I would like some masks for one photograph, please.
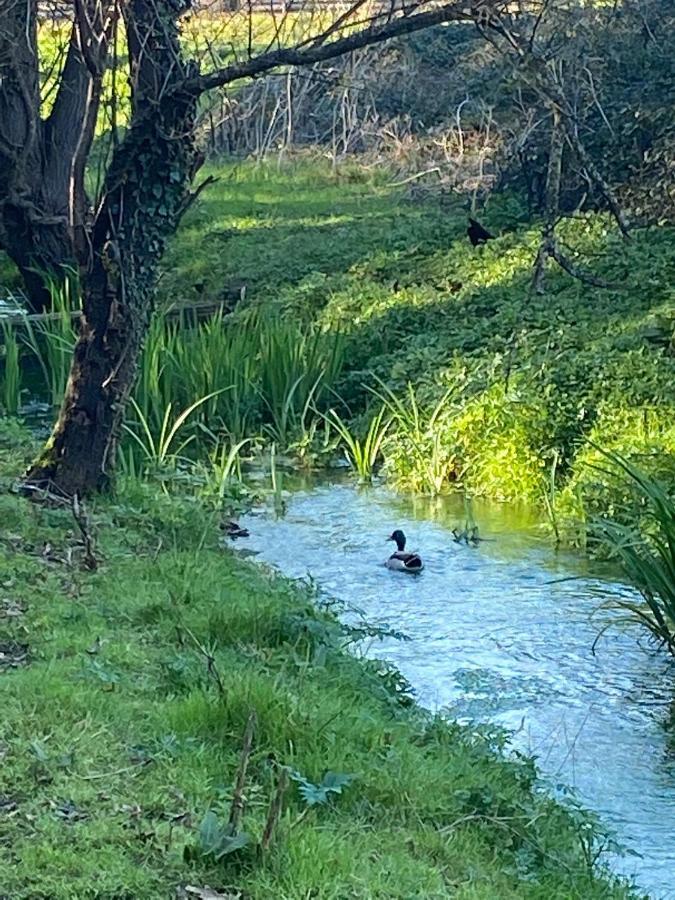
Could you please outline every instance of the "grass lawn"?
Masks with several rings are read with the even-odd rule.
[[[225,897],[261,900],[440,898],[561,898],[625,898],[629,891],[586,863],[594,854],[595,829],[577,810],[565,811],[539,790],[531,761],[506,761],[498,752],[499,737],[459,727],[416,709],[397,673],[344,652],[349,634],[315,604],[309,591],[253,566],[219,546],[216,516],[189,498],[169,498],[147,484],[128,481],[116,497],[98,501],[91,511],[99,569],[85,570],[70,511],[33,506],[6,490],[34,448],[18,428],[4,421],[0,441],[0,683],[3,701],[0,736],[0,896],[14,900],[138,900],[201,896],[184,890],[209,885]],[[244,785],[245,807],[236,842],[226,832],[246,724],[253,711],[258,719]],[[283,766],[293,772],[269,846],[260,850],[261,835]],[[321,783],[342,789],[321,794]]]

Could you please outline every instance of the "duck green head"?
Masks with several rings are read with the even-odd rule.
[[[396,529],[390,536],[387,540],[389,541],[393,541],[396,543],[398,551],[403,551],[405,548],[406,539],[405,535],[401,529]]]

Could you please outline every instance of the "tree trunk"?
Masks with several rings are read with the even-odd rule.
[[[23,277],[30,306],[40,312],[50,304],[50,281],[59,281],[85,261],[86,242],[82,235],[88,205],[84,189],[84,165],[93,140],[107,50],[107,39],[115,14],[113,2],[102,3],[97,0],[78,0],[66,57],[51,111],[46,119],[42,120],[38,77],[37,0],[0,0],[0,245],[16,265]]]
[[[69,497],[106,489],[114,463],[125,404],[132,389],[139,358],[153,310],[157,271],[168,237],[173,234],[186,207],[196,156],[193,137],[198,94],[181,90],[167,91],[167,73],[170,82],[172,67],[161,76],[156,57],[151,68],[136,71],[135,96],[139,103],[129,131],[116,151],[107,175],[104,196],[91,233],[91,264],[82,281],[83,314],[68,385],[58,420],[47,446],[26,475],[25,489],[41,489]],[[154,9],[144,21],[138,8],[135,26],[146,25],[145,35],[130,34],[130,46],[146,47],[155,25]],[[176,51],[162,30],[166,54],[175,72]],[[175,77],[183,84],[185,72],[177,71]],[[149,66],[151,61],[146,54],[142,64]]]
[[[68,270],[77,270],[77,264],[68,224],[68,209],[60,208],[59,197],[42,198],[28,185],[23,196],[2,204],[0,233],[2,234],[1,246],[18,269],[22,277],[29,305],[34,312],[42,312],[51,305],[50,281],[60,281],[64,279]]]

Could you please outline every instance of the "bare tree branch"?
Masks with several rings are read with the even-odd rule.
[[[457,0],[452,3],[413,15],[404,14],[382,25],[374,24],[328,43],[324,42],[327,32],[332,33],[330,29],[315,38],[312,44],[306,48],[290,47],[269,52],[240,63],[236,63],[207,74],[198,76],[187,81],[185,88],[196,93],[203,93],[209,90],[241,79],[255,77],[282,66],[304,66],[334,58],[361,48],[437,25],[453,21],[473,21],[472,12],[465,4]],[[502,3],[486,5],[502,7]],[[353,9],[360,7],[358,2]]]

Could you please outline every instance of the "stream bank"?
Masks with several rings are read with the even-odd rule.
[[[190,497],[168,496],[151,483],[126,479],[116,496],[90,505],[98,569],[86,571],[69,510],[33,506],[7,491],[35,449],[31,439],[3,422],[0,431],[0,584],[0,641],[27,649],[0,670],[4,712],[0,726],[0,890],[15,900],[66,900],[174,897],[188,883],[251,900],[300,900],[313,895],[325,900],[394,900],[458,898],[489,900],[619,900],[633,895],[606,872],[588,865],[587,850],[595,851],[597,834],[586,818],[566,810],[539,789],[530,763],[504,760],[490,735],[425,714],[398,690],[400,678],[380,663],[356,660],[342,649],[350,634],[315,604],[311,592],[235,557],[219,545],[218,516]],[[203,823],[227,824],[245,728],[253,709],[257,717],[239,845],[216,862]],[[306,788],[290,782],[271,846],[259,851],[277,765],[287,765]],[[329,772],[352,777],[325,803],[307,804]]]

